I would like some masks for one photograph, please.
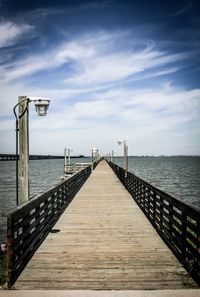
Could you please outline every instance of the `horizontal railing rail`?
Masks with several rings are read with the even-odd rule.
[[[200,285],[200,209],[184,202],[159,189],[128,171],[126,171],[121,167],[111,162],[108,162],[110,166],[123,184],[130,193],[138,205],[154,227],[158,233],[175,255],[194,280]]]
[[[60,183],[46,192],[38,195],[26,203],[18,207],[7,215],[7,287],[11,288],[33,255],[56,223],[63,212],[72,200],[76,193],[77,193],[91,173],[92,166],[89,166],[73,175],[68,179]]]

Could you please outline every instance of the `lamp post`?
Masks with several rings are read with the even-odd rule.
[[[119,143],[117,144],[121,145],[123,142],[124,154],[124,168],[127,172],[128,168],[128,146],[125,140],[121,140],[117,142]]]
[[[65,148],[64,152],[65,162],[64,166],[65,164],[65,166],[70,165],[70,152],[74,151],[73,150],[69,148],[67,148],[69,149]],[[68,155],[68,160],[67,158]]]
[[[114,155],[115,151],[113,149],[111,152],[111,162],[115,161],[114,160]]]
[[[15,115],[16,119],[16,201],[17,205],[22,204],[29,200],[29,103],[34,101],[36,111],[39,116],[46,116],[50,100],[43,98],[33,98],[25,96],[19,96],[18,102],[14,107],[13,111]],[[18,158],[19,160],[20,174],[18,171]],[[18,112],[18,116],[15,109],[18,107],[19,107]],[[19,183],[20,185],[20,200],[19,197]]]
[[[68,165],[70,165],[70,154],[73,150],[69,148],[68,151]]]
[[[64,148],[64,170],[66,168],[67,162],[67,148]]]
[[[96,156],[97,150],[96,148],[92,148],[92,162],[93,164],[96,160]]]

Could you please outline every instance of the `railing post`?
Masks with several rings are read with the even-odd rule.
[[[12,264],[13,248],[14,236],[12,228],[12,217],[9,215],[8,214],[7,221],[7,246],[6,263],[6,274],[7,288],[11,288],[13,283],[12,282],[12,270],[13,262]]]

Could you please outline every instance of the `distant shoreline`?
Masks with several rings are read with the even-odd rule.
[[[52,155],[30,155],[29,158],[29,160],[40,160],[45,159],[43,160],[48,159],[64,159],[64,156]],[[17,159],[15,154],[0,154],[0,161],[15,161]],[[77,156],[70,156],[70,158],[88,158],[83,155],[79,155]]]
[[[200,157],[200,155],[135,155],[133,156],[129,156],[129,158],[163,158],[180,157],[184,157],[182,158],[189,157]],[[63,156],[57,155],[30,155],[29,160],[35,160],[60,159],[64,159],[64,154]],[[16,155],[14,154],[0,154],[0,161],[15,161],[16,159]],[[73,159],[84,158],[90,158],[90,156],[78,155],[76,156],[71,156],[69,157]],[[114,156],[114,158],[123,158],[123,156]],[[109,158],[107,157],[103,156],[106,158]]]

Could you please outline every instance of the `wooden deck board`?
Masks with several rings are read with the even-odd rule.
[[[16,289],[79,289],[112,290],[163,289],[176,289],[193,288],[197,286],[182,267],[171,252],[163,242],[136,204],[132,198],[109,167],[106,162],[102,161],[86,182],[55,226],[61,232],[49,234],[15,284]]]

